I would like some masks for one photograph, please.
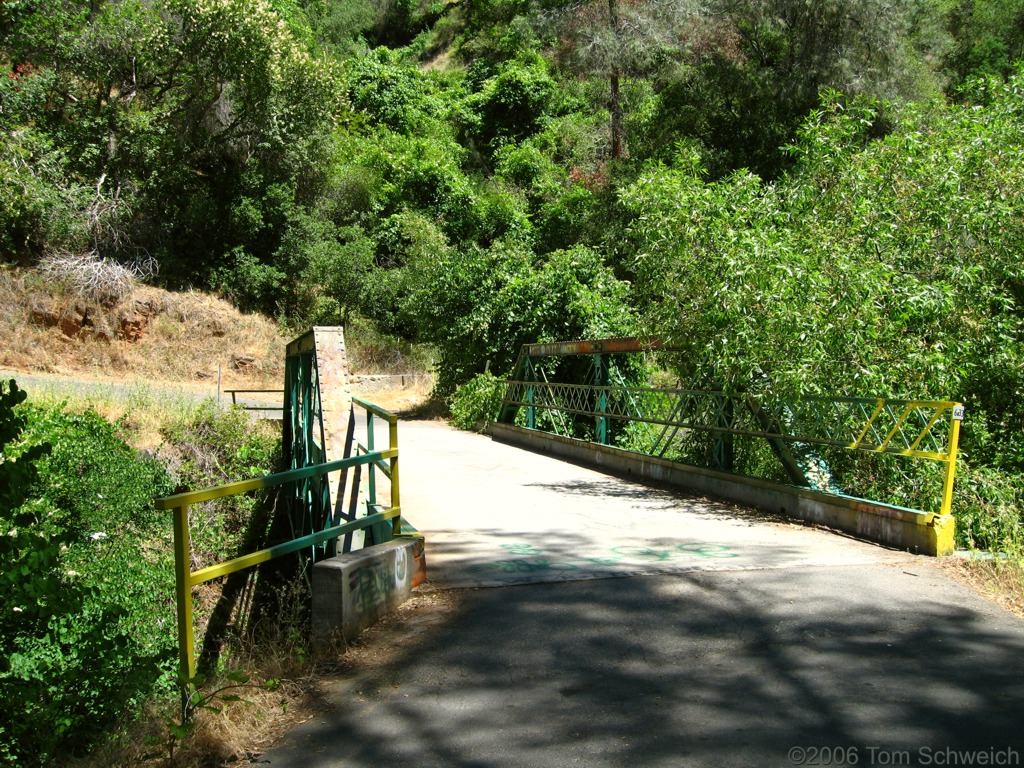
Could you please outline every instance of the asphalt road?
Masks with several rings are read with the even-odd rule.
[[[950,579],[933,561],[663,489],[643,486],[434,424],[412,423],[400,427],[402,503],[408,517],[426,536],[431,588],[458,597],[446,613],[426,607],[408,612],[389,636],[394,644],[383,661],[326,684],[328,707],[255,762],[277,768],[562,766],[1021,765],[1024,744],[1024,623]]]

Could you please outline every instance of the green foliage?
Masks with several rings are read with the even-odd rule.
[[[369,0],[352,0],[342,3],[324,3],[317,0],[304,0],[303,8],[318,45],[331,52],[342,57],[358,54],[365,46],[365,39],[375,26],[378,16],[375,4]]]
[[[1007,78],[1012,74],[1014,64],[1024,58],[1024,8],[1011,0],[960,0],[948,11],[946,22],[954,43],[945,56],[945,67],[950,79],[950,90],[954,91],[973,78],[989,76]]]
[[[631,217],[637,284],[649,322],[664,335],[687,348],[727,388],[803,393],[948,398],[966,402],[969,416],[962,439],[966,458],[1017,473],[1024,466],[1015,447],[1023,417],[1016,392],[1024,364],[1020,302],[1024,295],[1018,255],[1024,243],[1019,201],[1024,198],[1021,141],[1021,78],[1005,83],[990,81],[980,87],[989,105],[984,109],[903,110],[884,139],[870,142],[877,113],[872,106],[835,100],[806,125],[795,148],[798,170],[776,187],[765,187],[748,174],[706,184],[680,160],[675,169],[653,166],[620,196]]]
[[[497,74],[484,83],[479,93],[475,94],[470,101],[470,107],[475,114],[475,121],[470,130],[471,136],[492,151],[504,145],[526,139],[541,129],[547,117],[555,108],[556,84],[548,72],[543,58],[536,57],[512,61],[502,66]]]
[[[636,149],[644,156],[671,162],[675,143],[683,139],[701,148],[703,165],[714,179],[746,168],[767,179],[777,179],[789,166],[782,148],[790,142],[809,112],[819,104],[819,93],[831,88],[849,95],[915,99],[939,94],[938,78],[925,62],[941,54],[942,43],[928,38],[926,31],[940,26],[936,5],[905,1],[891,3],[878,0],[832,0],[809,3],[796,0],[764,0],[760,2],[713,2],[690,26],[689,52],[683,66],[666,70],[646,115],[636,121]]]
[[[348,324],[353,313],[367,306],[370,299],[370,288],[376,284],[373,280],[375,252],[374,244],[360,227],[348,227],[338,229],[335,239],[316,241],[309,254],[308,265],[303,277],[310,284],[320,286],[319,291],[313,298],[314,306],[310,308],[309,315],[314,325]],[[309,242],[302,242],[304,248],[310,248]]]
[[[477,228],[473,186],[461,167],[464,151],[447,136],[404,136],[386,130],[372,136],[351,142],[348,149],[359,157],[359,163],[376,180],[373,184],[371,210],[382,221],[404,210],[415,210],[435,220],[448,236],[471,239]]]
[[[167,444],[161,449],[180,488],[196,490],[269,474],[279,466],[281,455],[280,434],[266,425],[255,426],[246,411],[239,408],[220,411],[211,403],[206,403],[196,412],[166,426],[162,431]],[[195,505],[190,510],[190,524],[194,559],[205,565],[235,556],[245,538],[253,533],[249,528],[255,517],[253,513],[263,502],[265,494],[245,494],[218,501]]]
[[[557,193],[566,180],[566,172],[534,142],[529,141],[516,144],[507,144],[494,154],[496,176],[526,192],[531,198],[544,199],[549,195]]]
[[[18,388],[13,379],[8,382],[0,382],[0,456],[4,457],[0,464],[0,510],[13,510],[21,506],[27,497],[28,490],[38,474],[34,462],[50,452],[51,447],[44,443],[29,446],[25,444],[23,434],[27,420],[23,413],[16,411],[15,407],[24,402],[27,397],[25,391]]]
[[[628,285],[617,280],[595,252],[582,246],[554,253],[535,264],[529,252],[514,244],[499,242],[486,251],[453,252],[427,269],[417,302],[421,338],[435,345],[437,352],[437,391],[445,395],[483,370],[489,361],[491,370],[509,374],[522,343],[626,335],[634,328],[632,313],[627,309]]]
[[[140,703],[162,676],[166,681],[173,643],[173,611],[166,600],[174,579],[167,538],[170,520],[152,509],[152,499],[171,490],[167,475],[153,460],[141,458],[117,438],[116,428],[94,413],[70,414],[60,408],[31,407],[15,413],[13,406],[23,398],[12,382],[9,392],[0,387],[0,496],[0,530],[0,679],[0,756],[13,764],[42,764],[57,754],[82,751],[109,722]],[[17,476],[17,492],[7,484]]]
[[[153,695],[177,692],[173,591],[174,576],[170,513],[155,511],[152,499],[172,493],[175,485],[167,471],[154,458],[136,453],[119,438],[119,428],[91,411],[72,413],[63,407],[24,404],[25,395],[13,382],[0,388],[0,761],[14,765],[43,765],[58,756],[81,755],[116,720],[134,714]],[[203,487],[270,472],[278,455],[279,438],[268,431],[254,430],[244,411],[219,414],[209,406],[167,428],[173,443],[160,450],[180,479]],[[251,526],[256,499],[240,497],[232,507],[219,509],[220,519],[206,518],[202,508],[192,518],[194,553],[206,562],[234,554],[243,531]],[[208,707],[234,700],[235,693],[222,688],[190,700],[190,705]],[[233,678],[230,685],[247,684]]]
[[[349,96],[353,108],[367,115],[374,124],[381,125],[399,133],[411,134],[422,130],[431,118],[441,110],[441,103],[434,93],[431,81],[420,73],[413,65],[403,62],[399,55],[383,47],[351,62],[347,77]]]
[[[135,2],[62,3],[45,1],[19,5],[17,30],[3,35],[3,59],[12,64],[12,74],[0,83],[5,108],[0,115],[0,130],[16,139],[0,156],[2,256],[37,256],[48,250],[93,251],[104,257],[131,263],[154,255],[170,282],[205,283],[218,267],[230,270],[239,247],[267,266],[289,218],[281,213],[282,201],[292,205],[297,180],[308,182],[316,151],[344,109],[335,65],[309,56],[301,14],[293,4],[179,0],[158,5]]]
[[[489,372],[483,372],[458,387],[450,399],[451,423],[454,427],[467,430],[472,429],[480,422],[486,424],[495,420],[499,414],[505,382]]]
[[[212,278],[214,286],[244,312],[261,311],[273,311],[282,292],[285,274],[272,265],[263,263],[245,251],[243,247],[237,246],[231,253],[230,265],[214,272]]]
[[[1024,499],[1019,473],[1012,473],[975,465],[963,460],[958,467],[956,490],[953,505],[953,512],[957,520],[958,541],[963,546],[985,550],[1003,551],[1018,555],[1024,550]]]
[[[350,368],[355,373],[370,372],[393,373],[426,373],[431,369],[433,362],[432,351],[427,345],[411,343],[398,337],[383,332],[377,323],[355,314],[345,328],[348,357]]]

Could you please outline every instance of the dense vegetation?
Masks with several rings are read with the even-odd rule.
[[[173,703],[177,692],[173,556],[170,513],[154,510],[153,499],[173,492],[176,482],[205,486],[237,477],[263,474],[272,468],[278,440],[252,428],[241,410],[218,414],[207,408],[169,421],[161,454],[168,464],[129,448],[120,429],[91,410],[77,412],[59,404],[24,403],[25,393],[13,382],[0,382],[0,599],[0,759],[6,765],[43,765],[57,756],[81,754],[124,714],[137,711],[158,692]],[[208,563],[234,553],[250,526],[248,515],[256,500],[243,498],[246,507],[194,513],[195,558]]]
[[[155,461],[140,459],[116,437],[114,426],[94,413],[71,415],[60,409],[13,410],[25,393],[5,383],[0,384],[0,524],[5,532],[0,542],[0,713],[0,756],[9,765],[45,761],[64,749],[79,747],[97,723],[109,723],[127,706],[138,706],[158,679],[168,674],[173,656],[173,608],[166,599],[167,587],[173,583],[173,560],[167,538],[169,521],[152,510],[153,497],[171,491],[167,473]]]
[[[8,141],[0,158],[0,258],[28,263],[80,259],[115,261],[166,285],[214,287],[244,308],[298,323],[368,320],[382,333],[435,347],[439,394],[446,395],[484,369],[503,375],[524,341],[650,332],[689,346],[694,361],[726,386],[780,391],[957,398],[971,408],[964,448],[977,503],[1012,522],[1019,507],[1013,479],[1024,467],[1019,441],[1021,348],[1022,129],[1024,10],[1009,0],[649,1],[574,2],[495,0],[456,4],[210,0],[94,2],[35,1],[2,5],[0,125]],[[983,531],[972,523],[966,543],[993,545],[1009,537],[1016,524]]]
[[[0,15],[0,261],[62,272],[90,261],[116,263],[159,285],[217,290],[240,306],[295,325],[358,320],[378,333],[435,348],[439,393],[446,396],[486,369],[504,376],[523,342],[655,332],[690,351],[673,375],[712,377],[727,388],[960,399],[968,405],[957,506],[961,544],[1020,550],[1024,479],[1024,327],[1024,7],[1013,0],[601,0],[469,0],[465,2],[261,0],[2,0]],[[20,396],[4,389],[0,406],[0,556],[3,562],[1,697],[11,709],[0,720],[0,759],[45,755],[78,743],[84,722],[103,722],[167,676],[168,637],[138,617],[168,614],[153,585],[167,581],[166,521],[143,508],[170,483],[166,471],[126,449],[114,429],[93,415],[46,409],[12,410]],[[272,463],[273,445],[207,413],[169,430],[164,437],[232,447],[208,463],[179,455],[170,470],[194,483],[222,464],[244,474]],[[210,552],[234,545],[247,509],[208,522]],[[491,401],[486,379],[477,379],[453,410],[466,424]],[[94,554],[124,562],[118,580],[100,579]],[[99,665],[123,671],[115,684],[89,676]],[[127,578],[135,567],[153,578]]]

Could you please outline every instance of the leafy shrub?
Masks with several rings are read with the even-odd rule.
[[[449,423],[460,429],[472,429],[480,422],[486,424],[493,421],[498,417],[501,406],[504,385],[502,381],[489,372],[479,374],[460,386],[452,396],[450,402],[451,418]]]
[[[211,403],[206,403],[195,413],[167,426],[162,432],[166,442],[159,454],[166,462],[179,487],[197,490],[239,480],[262,476],[273,471],[280,462],[280,434],[265,422],[253,422],[244,410],[237,408],[220,411]],[[192,506],[190,511],[193,557],[203,566],[237,555],[240,544],[249,533],[250,520],[261,501],[260,495],[246,494]]]
[[[537,216],[537,248],[542,252],[568,248],[580,242],[586,242],[590,235],[598,231],[596,211],[599,210],[595,203],[595,195],[584,186],[579,185],[567,190],[560,196],[541,206]]]
[[[534,256],[520,244],[500,241],[486,251],[454,252],[431,265],[416,299],[421,338],[437,346],[437,392],[446,395],[484,369],[488,360],[497,373],[508,374],[523,343],[627,335],[633,328],[633,315],[628,305],[629,285],[616,279],[594,251],[580,246],[551,254],[535,265]]]
[[[354,108],[364,113],[375,122],[399,133],[410,134],[424,127],[425,123],[439,108],[429,82],[413,65],[402,62],[399,55],[385,48],[379,48],[369,54],[353,62],[348,76],[349,95]]]
[[[658,332],[690,350],[689,360],[714,373],[726,386],[781,393],[954,399],[967,404],[963,450],[1002,471],[1019,472],[1023,464],[1016,448],[1024,415],[1017,391],[1024,362],[1024,323],[1021,319],[1022,276],[1019,257],[1024,238],[1019,202],[1022,194],[1021,103],[1024,81],[1020,75],[1005,83],[990,80],[976,85],[979,107],[905,108],[881,139],[873,140],[880,116],[875,104],[831,98],[828,109],[812,116],[793,151],[799,163],[786,182],[767,187],[749,173],[703,183],[693,168],[653,165],[619,197],[632,216],[635,281],[649,320]],[[1005,510],[1015,506],[998,475],[974,475],[979,506],[965,530],[975,530],[988,511],[1003,509],[999,521],[969,537],[990,544],[996,529],[1007,535]],[[909,506],[934,509],[933,492],[900,476],[894,466],[860,470],[853,488],[895,488]]]
[[[169,680],[174,647],[173,574],[168,515],[153,511],[152,498],[171,492],[169,477],[153,460],[140,457],[117,437],[116,428],[92,411],[75,415],[57,407],[12,408],[22,398],[12,383],[10,393],[0,389],[0,501],[0,528],[5,532],[0,545],[0,757],[15,764],[42,764],[59,752],[82,751],[105,725],[140,703],[159,679]],[[18,475],[20,493],[9,484],[12,473]]]
[[[968,462],[961,462],[958,470],[953,505],[953,511],[957,521],[958,544],[972,548],[1007,551],[1019,557],[1024,556],[1024,491],[1022,487],[1020,474],[973,466]]]
[[[537,57],[522,61],[512,61],[503,66],[498,75],[486,82],[479,94],[475,95],[471,101],[479,118],[473,132],[478,139],[494,150],[508,143],[522,141],[540,130],[548,116],[554,109],[557,90],[555,81],[550,75],[543,59]]]
[[[276,310],[277,298],[281,293],[285,274],[274,266],[262,262],[239,246],[230,253],[231,265],[215,272],[212,278],[213,285],[244,312],[261,311],[272,313]]]
[[[565,182],[566,174],[559,166],[532,141],[527,141],[520,144],[507,144],[497,151],[494,158],[496,175],[526,191],[532,198],[543,198],[558,191]]]

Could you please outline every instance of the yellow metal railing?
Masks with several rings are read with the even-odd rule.
[[[244,570],[276,558],[391,520],[395,536],[401,532],[401,513],[398,478],[398,449],[397,416],[361,399],[353,398],[353,402],[367,411],[367,445],[358,445],[360,453],[351,457],[247,480],[238,481],[203,490],[181,493],[157,499],[154,506],[161,510],[173,510],[179,675],[184,683],[191,685],[196,676],[196,670],[192,588],[216,578]],[[199,503],[265,489],[362,465],[369,465],[368,507],[377,511],[362,518],[331,527],[194,571],[191,570],[191,540],[188,514],[190,506]],[[373,451],[373,416],[384,419],[389,424],[389,449]],[[379,470],[390,479],[390,505],[385,508],[377,503],[374,470]]]
[[[358,397],[353,397],[353,403],[366,410],[366,444],[358,444],[358,449],[365,455],[375,454],[374,447],[374,417],[383,418],[389,425],[389,445],[397,450],[397,418],[394,414]],[[374,469],[379,469],[383,475],[389,479],[391,488],[392,506],[397,506],[399,497],[399,479],[397,457],[386,464],[383,457],[372,462],[368,479],[368,489],[371,506],[375,503],[376,493],[376,481]],[[393,523],[393,535],[399,535],[401,531],[401,517],[395,517]]]

